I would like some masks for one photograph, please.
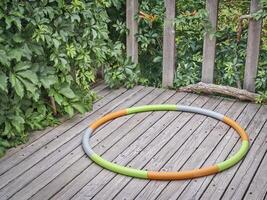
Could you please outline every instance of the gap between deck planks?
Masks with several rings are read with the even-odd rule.
[[[215,198],[214,193],[225,199],[231,198],[240,199],[244,196],[247,200],[256,197],[263,199],[266,195],[266,180],[261,179],[261,174],[267,173],[262,166],[266,161],[267,142],[266,129],[267,107],[231,101],[225,99],[181,93],[169,90],[151,88],[137,87],[131,90],[120,89],[111,92],[102,85],[99,89],[105,97],[94,104],[94,111],[81,118],[70,119],[67,128],[62,124],[55,128],[39,135],[32,139],[32,144],[26,144],[22,150],[15,151],[0,161],[0,187],[0,199],[29,199],[67,199],[71,198],[76,199],[112,199],[134,199],[167,199]],[[225,113],[239,122],[250,133],[252,146],[245,160],[233,168],[215,176],[210,176],[194,180],[169,182],[140,180],[118,175],[103,169],[93,163],[85,156],[80,144],[83,131],[88,124],[105,113],[131,106],[162,103],[178,103],[199,106]],[[240,144],[238,136],[226,125],[213,119],[189,113],[169,112],[155,112],[122,117],[106,124],[97,130],[91,140],[95,150],[109,160],[128,166],[153,170],[181,170],[210,165],[223,160],[238,150]],[[257,188],[256,179],[263,183],[262,190]],[[63,141],[57,139],[57,134]],[[249,193],[256,188],[256,192]],[[9,182],[4,183],[3,178]],[[222,186],[218,182],[223,182]]]

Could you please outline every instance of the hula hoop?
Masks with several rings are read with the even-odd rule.
[[[246,154],[249,148],[249,139],[247,134],[242,127],[233,120],[219,113],[205,109],[195,107],[179,105],[171,105],[165,104],[163,105],[149,105],[137,107],[133,107],[125,109],[108,114],[91,124],[86,130],[82,140],[82,145],[85,152],[89,157],[93,161],[100,166],[113,172],[132,177],[136,178],[156,180],[172,180],[191,179],[218,173],[223,171],[233,166],[241,160]],[[148,112],[151,111],[179,111],[195,113],[205,115],[221,121],[227,124],[234,129],[241,136],[242,144],[238,152],[228,159],[215,165],[187,171],[167,172],[162,172],[141,170],[127,167],[116,164],[111,162],[104,159],[93,151],[91,147],[89,142],[90,136],[97,128],[108,121],[119,117],[136,113]]]

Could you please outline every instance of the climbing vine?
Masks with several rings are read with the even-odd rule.
[[[90,89],[91,84],[95,81],[96,70],[107,63],[109,58],[112,57],[113,45],[109,38],[108,25],[110,20],[106,10],[113,2],[115,6],[116,1],[92,1],[74,0],[70,1],[58,0],[34,0],[30,1],[12,0],[1,0],[0,5],[0,114],[0,158],[4,153],[5,149],[27,141],[29,132],[38,129],[57,123],[57,117],[67,114],[71,117],[76,112],[83,113],[91,109],[95,95]]]

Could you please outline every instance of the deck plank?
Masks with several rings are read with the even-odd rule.
[[[124,129],[130,125],[125,124],[122,130],[118,129],[114,135],[113,135],[101,144],[106,148],[104,148],[98,145],[94,150],[100,154],[104,154],[109,157],[109,159],[115,158],[118,151],[118,153],[127,147],[129,142],[136,140],[139,136],[161,117],[163,115],[156,115],[153,113],[143,113],[139,115],[135,115],[132,122],[134,125],[139,118],[142,123],[140,125],[138,121],[138,126],[135,126],[131,129]],[[63,199],[70,198],[74,195],[85,185],[99,173],[103,169],[96,165],[91,163],[89,167],[77,177],[61,191],[52,198],[55,199]],[[183,93],[175,95],[173,92],[171,93],[168,91],[161,96],[161,98],[157,98],[152,104],[163,103],[170,99],[175,99],[178,101],[184,98],[185,94]],[[110,146],[110,142],[115,138],[115,142],[117,140],[116,138],[119,134],[123,133],[124,137],[119,140],[115,145]],[[79,185],[82,183],[84,185]]]
[[[99,199],[218,199],[265,199],[267,194],[266,168],[267,158],[267,106],[235,101],[220,97],[214,97],[183,93],[178,93],[172,90],[138,86],[130,90],[123,89],[111,90],[101,83],[94,88],[103,98],[98,100],[94,103],[92,112],[87,113],[83,116],[77,115],[57,126],[36,133],[27,143],[9,151],[7,155],[0,160],[0,199]],[[161,103],[176,103],[207,108],[227,115],[236,120],[246,129],[250,136],[251,147],[244,160],[225,172],[210,176],[192,180],[180,181],[154,181],[135,179],[113,173],[98,166],[85,155],[80,143],[83,132],[89,124],[101,116],[109,112],[127,107],[150,104],[159,104]],[[240,146],[239,138],[235,131],[221,122],[205,116],[191,113],[171,112],[148,112],[135,115],[125,116],[107,123],[100,127],[91,138],[91,143],[95,151],[109,160],[123,165],[141,169],[160,171],[169,171],[190,169],[211,165],[226,159],[238,150]]]
[[[243,194],[245,200],[254,200],[252,199],[262,200],[266,199],[267,183],[267,160],[267,151],[265,151],[265,154],[263,159],[254,177],[249,186],[245,192],[245,195],[244,193],[240,193]],[[263,128],[264,133],[265,131],[265,136],[267,135],[267,124],[266,122],[264,127]],[[267,142],[267,138],[265,137],[264,143],[265,148],[266,150]]]
[[[25,159],[23,161],[7,171],[6,173],[0,176],[0,188],[2,188],[21,174],[30,168],[48,155],[56,150],[65,143],[73,138],[79,133],[87,126],[90,121],[92,122],[96,117],[99,117],[105,113],[109,112],[112,108],[126,100],[131,98],[131,96],[141,90],[144,87],[137,87],[131,90],[120,89],[113,92],[105,98],[101,99],[96,106],[100,108],[87,117],[84,117],[82,121],[67,131],[63,135],[61,132],[60,136],[55,135],[53,140],[49,143],[41,148]]]
[[[82,136],[82,131],[69,141],[65,143],[65,144],[36,165],[26,173],[25,173],[10,184],[7,188],[14,188],[17,192],[25,183],[27,179],[28,182],[33,181],[25,187],[24,187],[22,191],[18,192],[18,196],[20,194],[25,190],[28,197],[30,194],[34,194],[34,190],[36,192],[46,184],[52,179],[59,173],[81,157],[84,153],[80,147],[80,143]],[[137,92],[132,94],[131,99],[124,101],[120,104],[122,107],[127,106],[133,104],[137,101],[144,97],[147,93],[151,92],[152,88],[145,88]],[[6,195],[14,193],[14,189],[12,192],[8,193],[7,191],[2,191]],[[32,179],[37,176],[39,177],[32,181]],[[45,170],[50,167],[51,165],[52,167],[46,171]],[[30,191],[26,190],[30,187]],[[43,174],[40,174],[44,171],[45,171]],[[118,108],[117,106],[114,108]],[[60,160],[60,162],[56,161]]]
[[[191,119],[182,127],[178,126],[180,120],[184,120],[179,118],[173,123],[174,126],[169,128],[169,131],[176,133],[172,139],[168,142],[168,144],[161,148],[157,148],[161,150],[154,156],[151,155],[147,156],[150,160],[146,165],[145,168],[151,170],[157,170],[161,167],[163,162],[168,160],[173,154],[190,136],[196,129],[204,123],[206,117],[202,115],[193,115],[188,113],[184,113],[185,116],[181,116],[184,118],[187,118],[187,116],[191,116]],[[132,199],[137,196],[140,192],[148,183],[144,181],[136,179],[132,179],[129,183],[128,182],[116,197],[116,199]],[[202,106],[205,108],[208,108],[212,109],[218,106],[221,101],[221,98],[212,98]],[[138,155],[134,160],[143,159],[143,155]],[[155,151],[152,145],[152,150]],[[166,130],[163,132],[167,132]]]
[[[191,113],[182,113],[158,136],[139,154],[128,164],[137,168],[143,168],[149,170],[157,170],[162,162],[168,159],[171,155],[170,151],[175,151],[180,145],[187,137],[202,121],[199,119],[200,115],[195,115]],[[116,176],[110,183],[106,185],[102,192],[110,196],[111,197],[116,196],[117,199],[131,199],[135,197],[140,191],[148,182],[136,179],[131,180],[131,179],[120,176]],[[200,97],[191,104],[194,106],[202,107],[206,107],[204,108],[216,106],[220,101],[219,99],[215,100],[210,100],[206,97]],[[129,192],[123,195],[123,191],[119,191],[130,183],[134,183],[130,186],[136,186],[133,191],[131,187],[124,190]],[[177,133],[182,130],[184,130],[182,136],[177,139]],[[121,183],[115,188],[110,186],[115,182]],[[96,196],[96,200],[101,197]]]
[[[171,156],[166,158],[165,160],[163,156],[159,156],[158,161],[159,165],[157,170],[166,171],[176,171],[184,165],[187,160],[198,147],[200,142],[215,128],[218,123],[218,121],[211,118],[208,118],[204,116],[198,116],[202,118],[203,122],[198,126],[187,134],[186,133],[186,129],[177,134],[175,139],[179,141],[179,135],[181,134],[183,139],[184,135],[185,135],[186,140],[180,139],[184,142],[177,144],[178,148],[174,149],[171,153]],[[161,182],[159,181],[150,181],[142,190],[139,194],[138,193],[136,199],[147,198],[156,198],[164,188],[164,187],[168,186],[168,181]],[[227,112],[230,107],[232,106],[233,102],[231,101],[223,101],[214,107],[210,107],[210,109],[214,108],[213,109],[218,112],[223,113]],[[188,167],[187,170],[189,169],[194,167]],[[183,182],[182,180],[177,182]]]
[[[63,170],[68,168],[76,162],[77,162],[83,157],[84,153],[80,145],[80,143],[83,133],[82,135],[82,131],[78,136],[77,139],[71,141],[70,143],[74,143],[75,144],[74,151],[76,151],[68,154],[75,154],[75,158],[72,163],[67,160],[68,159],[63,159],[59,161],[33,181],[33,182],[26,187],[31,190],[32,195],[33,194],[35,193],[33,191],[37,192],[38,191],[61,173],[65,171]],[[152,88],[147,88],[144,90],[140,91],[137,95],[132,97],[131,100],[125,102],[117,107],[116,110],[119,109],[130,106],[135,103],[139,101],[143,98],[153,90]],[[101,131],[104,133],[100,135],[102,137],[98,137],[97,143],[101,140],[102,140],[109,135],[108,134],[112,132],[118,128],[122,124],[115,120],[113,122],[109,124],[108,129],[106,128],[107,126],[102,127]],[[122,121],[126,121],[128,118],[124,117]],[[67,143],[67,147],[72,145],[68,144]],[[28,194],[30,192],[27,192],[27,196]],[[91,144],[95,145],[94,143]],[[66,176],[69,177],[70,175]],[[33,186],[30,185],[33,184]],[[68,163],[67,165],[65,164]]]
[[[62,188],[69,182],[85,170],[89,165],[87,156],[84,155],[71,166],[68,169],[58,176],[46,186],[38,192],[31,198],[36,199],[43,199],[44,195],[46,197],[51,197],[58,191]],[[107,126],[96,132],[92,138],[92,142],[93,146],[97,145],[98,144],[106,138],[111,136],[113,132],[121,127],[123,123],[127,123],[129,130],[133,125],[134,127],[134,123],[132,123],[133,119],[130,118],[134,117],[131,115],[129,116],[124,117],[118,122],[116,119]],[[163,93],[164,93],[164,90],[154,89],[143,98],[135,104],[135,106],[140,105],[148,104],[158,97]],[[97,144],[94,143],[94,136],[108,134],[106,133],[110,133],[105,138],[97,137]],[[113,137],[113,138],[112,142],[116,143],[116,137]],[[139,122],[142,120],[138,118]],[[120,134],[116,134],[117,137]],[[49,196],[47,195],[49,192]],[[114,127],[111,126],[113,125]]]
[[[225,188],[221,188],[221,185],[225,185],[227,188],[227,184],[224,184],[228,181],[225,179],[229,178],[228,174],[235,171],[238,167],[240,163],[228,170],[215,176],[206,177],[203,180],[196,184],[195,189],[195,195],[198,199],[202,196],[207,196],[212,195],[212,193],[220,188],[224,190]],[[240,143],[238,143],[239,137],[234,134],[230,134],[232,135],[226,137],[222,140],[218,146],[212,153],[208,161],[206,161],[210,163],[215,161],[218,162],[224,160],[228,157],[230,153],[233,154],[239,147]],[[256,130],[253,124],[257,121],[257,120],[253,114],[248,109],[249,107],[252,111],[254,106],[254,110],[258,110],[258,106],[253,104],[249,104],[246,110],[242,113],[243,119],[238,120],[243,128],[245,128],[247,131],[249,133],[258,134],[260,130],[260,129],[256,128]],[[218,195],[219,197],[222,192],[224,191],[220,191],[219,190]],[[243,121],[248,121],[245,125]],[[249,158],[246,156],[245,160]],[[250,138],[252,135],[250,134]],[[233,148],[236,146],[234,150]]]
[[[181,169],[200,168],[204,163],[207,158],[212,151],[212,149],[217,145],[216,138],[219,142],[222,137],[226,135],[230,132],[230,128],[228,126],[221,122],[217,122],[217,124],[216,125],[208,135],[208,137],[204,137],[204,139],[200,134],[200,138],[197,141],[200,139],[201,143],[201,144],[191,156],[181,164],[179,157],[178,156],[175,160],[175,156],[172,158],[174,161],[173,165],[180,165]],[[159,195],[159,199],[167,198],[174,199],[178,198],[186,186],[192,181],[198,181],[204,178],[200,178],[198,179],[192,180],[188,180],[177,182],[172,182],[168,183],[166,187],[161,191]],[[229,109],[225,115],[229,116],[234,119],[240,118],[241,113],[245,107],[246,106],[238,102],[236,102],[231,106],[227,108]],[[208,164],[206,165],[210,165],[212,164]]]
[[[139,166],[131,165],[130,161],[136,156],[142,153],[154,152],[146,147],[150,146],[154,146],[152,141],[163,132],[170,137],[175,133],[172,130],[166,131],[167,126],[177,119],[178,116],[180,120],[179,120],[182,125],[185,124],[188,118],[180,117],[183,113],[171,112],[167,112],[158,122],[152,126],[140,137],[133,143],[129,144],[128,148],[118,155],[114,161],[114,162],[119,163],[123,165],[137,167],[141,168]],[[123,185],[122,181],[131,179],[129,177],[121,176],[115,176],[117,175],[106,170],[102,170],[81,192],[74,197],[74,199],[81,199],[88,197],[87,192],[91,190],[89,198],[90,197],[93,197],[96,193],[100,191],[101,187],[99,186],[96,188],[94,187],[95,183],[100,181],[102,182],[101,186],[104,186],[105,189],[108,184],[108,190],[101,190],[101,198],[105,199],[109,199],[113,198],[113,195],[116,190],[113,186],[116,181],[116,189],[119,189],[120,185]],[[181,104],[187,105],[193,103],[198,97],[194,95],[191,95],[190,101],[181,101]],[[201,105],[207,101],[207,98],[199,98],[197,102]],[[115,180],[110,181],[114,176],[120,180],[113,181]],[[164,136],[161,140],[164,144]],[[142,161],[146,162],[145,161],[142,157]],[[158,139],[156,143],[159,143]],[[98,198],[97,194],[95,198]]]

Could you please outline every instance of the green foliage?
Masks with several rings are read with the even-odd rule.
[[[130,58],[126,59],[120,55],[125,55],[125,47],[121,42],[117,42],[114,46],[114,48],[111,52],[109,60],[109,64],[106,67],[104,71],[105,77],[104,77],[107,84],[112,88],[117,88],[122,86],[127,88],[131,88],[137,84],[140,80],[140,73],[139,66],[135,64],[132,63]]]
[[[142,0],[140,4],[140,11],[150,16],[152,18],[145,18],[147,17],[142,18],[140,14],[138,17],[139,25],[139,31],[137,35],[137,39],[139,46],[139,62],[141,71],[141,75],[143,79],[151,85],[157,87],[161,87],[162,65],[163,33],[164,11],[164,1],[154,1]]]
[[[105,79],[107,84],[112,88],[117,88],[121,86],[128,88],[131,88],[137,84],[139,84],[138,83],[140,79],[140,71],[137,64],[132,64],[130,60],[130,59],[126,60],[125,59],[124,63],[118,63],[118,65],[115,65],[111,67],[105,69]]]
[[[26,141],[28,137],[28,132],[33,130],[40,129],[53,124],[57,123],[57,119],[52,114],[50,98],[55,100],[59,115],[67,114],[71,116],[76,112],[84,113],[89,110],[95,97],[94,93],[90,91],[90,85],[94,81],[97,68],[107,63],[107,58],[111,51],[111,44],[108,33],[108,28],[109,18],[106,11],[108,4],[112,1],[91,1],[75,0],[71,1],[53,0],[34,0],[30,1],[8,0],[2,0],[0,4],[0,93],[0,156],[4,154],[5,149],[16,145]]]
[[[176,18],[176,30],[177,34],[176,38],[177,52],[177,63],[176,78],[174,82],[175,87],[179,87],[195,83],[200,80],[200,73],[202,62],[202,57],[203,37],[206,31],[211,29],[207,20],[207,14],[204,8],[204,4],[200,2],[195,5],[192,1],[191,4],[195,6],[189,6],[189,10],[182,2],[177,3],[177,7],[182,7]]]
[[[261,5],[261,9],[255,13],[252,14],[253,18],[257,20],[262,19],[266,17],[267,17],[267,0],[260,0]]]
[[[131,88],[139,83],[144,84],[148,83],[146,79],[142,78],[140,71],[140,66],[135,64],[131,62],[131,58],[127,58],[125,46],[127,30],[125,22],[125,1],[118,0],[116,1],[112,1],[109,5],[111,6],[107,10],[109,17],[110,21],[108,25],[109,31],[109,36],[112,42],[109,48],[111,50],[107,57],[108,63],[105,64],[104,73],[104,78],[106,83],[112,88],[118,88],[122,86],[127,88]]]
[[[237,36],[238,20],[240,16],[249,13],[250,0],[240,1],[224,0],[220,2],[218,22],[218,31],[212,30],[207,17],[207,13],[205,9],[205,1],[199,0],[195,1],[191,0],[189,1],[177,1],[176,4],[177,9],[175,22],[176,28],[176,64],[177,62],[176,78],[174,82],[175,87],[179,87],[198,82],[201,76],[203,40],[205,34],[209,33],[212,37],[216,37],[217,41],[215,75],[215,83],[237,87],[242,87],[244,76],[244,71],[246,51],[248,21],[244,20],[241,40],[237,42]],[[162,74],[162,54],[164,10],[164,1],[154,1],[142,0],[140,3],[140,10],[151,17],[136,16],[139,22],[139,32],[137,36],[139,47],[139,61],[141,72],[141,77],[146,80],[146,84],[160,87]],[[257,19],[264,18],[263,23],[261,47],[258,69],[258,74],[256,80],[256,88],[257,92],[263,92],[267,90],[266,81],[267,83],[266,68],[267,53],[266,49],[267,45],[266,32],[267,20],[266,18],[267,4],[266,0],[261,0],[262,9],[252,15]],[[122,23],[126,18],[120,17]]]
[[[265,47],[261,49],[260,56],[259,60],[260,60],[258,67],[258,71],[256,79],[256,87],[257,91],[266,92],[267,90],[267,44]]]
[[[257,96],[256,101],[256,103],[266,103],[267,101],[267,91],[263,91],[265,92],[259,92],[259,96]]]

